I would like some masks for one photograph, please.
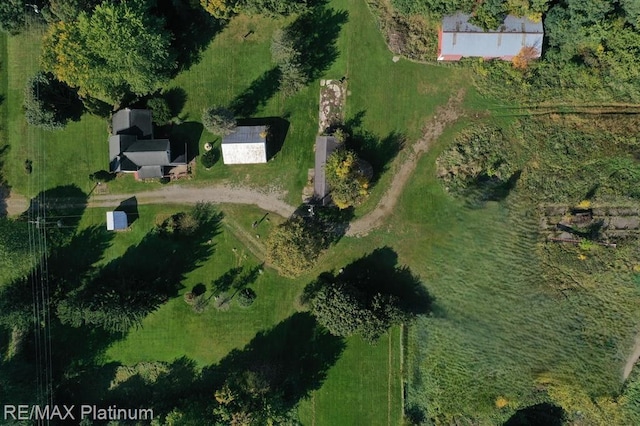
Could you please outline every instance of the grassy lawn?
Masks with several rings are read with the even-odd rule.
[[[213,254],[196,269],[187,274],[181,294],[144,319],[141,329],[130,331],[124,340],[117,341],[108,349],[103,359],[104,363],[116,362],[129,365],[147,361],[172,361],[183,356],[193,359],[201,367],[217,363],[233,349],[241,349],[260,331],[266,330],[289,317],[300,308],[297,299],[301,290],[317,272],[293,281],[279,277],[273,270],[266,268],[251,286],[259,296],[250,308],[242,308],[233,302],[229,310],[221,311],[210,305],[204,313],[198,315],[184,302],[182,294],[197,284],[204,283],[210,292],[210,283],[232,267],[242,266],[251,267],[259,265],[259,261],[249,249],[259,252],[261,241],[254,235],[265,235],[283,219],[271,215],[256,228],[252,228],[252,223],[262,217],[263,211],[254,207],[222,205],[221,209],[225,215],[218,235],[213,238]],[[370,346],[357,337],[347,340],[347,347],[336,364],[329,371],[323,386],[301,404],[299,415],[304,424],[359,424],[364,418],[368,424],[399,424],[401,417],[400,332],[397,327],[374,346]],[[177,207],[139,206],[139,217],[133,224],[130,231],[113,234],[110,244],[99,263],[106,263],[119,257],[129,248],[138,245],[156,222],[181,209]],[[369,244],[355,248],[353,240],[344,240],[337,250],[338,256],[329,256],[324,266],[329,269],[344,266],[349,257],[357,258],[364,249],[373,249]],[[105,209],[87,209],[81,222],[81,229],[94,226],[103,226]],[[149,262],[158,261],[150,255]]]
[[[299,412],[301,423],[307,425],[359,425],[363,424],[376,425],[397,425],[402,423],[401,398],[400,351],[400,328],[395,328],[381,339],[375,346],[371,346],[358,337],[349,339],[347,347],[338,362],[329,372],[324,385],[300,405]]]
[[[35,30],[21,35],[6,38],[6,59],[3,63],[7,73],[6,110],[6,126],[10,148],[4,169],[6,178],[11,187],[20,193],[33,196],[41,190],[67,184],[74,184],[87,193],[93,185],[87,177],[92,173],[108,166],[108,156],[106,134],[106,121],[85,113],[80,122],[71,122],[64,131],[48,132],[30,127],[26,124],[22,108],[24,87],[27,80],[38,70],[39,52],[41,34]],[[27,159],[32,160],[33,172],[27,176],[24,165]]]
[[[287,191],[287,201],[296,206],[300,201],[301,191],[306,182],[307,169],[313,166],[313,146],[317,128],[319,80],[289,99],[275,91],[269,47],[273,31],[291,21],[241,16],[236,18],[215,38],[198,63],[172,80],[165,89],[176,93],[185,102],[179,116],[181,124],[173,126],[171,138],[188,143],[191,153],[198,153],[204,143],[216,140],[199,123],[202,108],[215,104],[236,105],[242,116],[258,119],[273,117],[283,118],[284,143],[268,164],[245,166],[224,166],[220,160],[209,171],[197,164],[195,179],[180,184],[204,184],[208,182],[226,180],[258,187],[275,187]],[[368,153],[381,172],[384,167],[385,139],[393,135],[406,136],[410,142],[420,137],[425,119],[458,88],[468,86],[467,71],[416,64],[404,60],[394,63],[371,14],[364,1],[335,0],[326,5],[334,16],[347,11],[347,22],[338,27],[336,46],[339,54],[321,77],[336,78],[347,75],[350,94],[346,104],[346,118],[361,117],[361,130],[369,133],[375,143]],[[23,194],[34,195],[40,190],[66,184],[74,184],[87,193],[91,188],[88,174],[107,168],[108,162],[106,121],[85,113],[80,122],[70,123],[63,131],[47,132],[27,127],[22,112],[23,88],[27,79],[37,71],[41,32],[34,31],[6,39],[6,58],[3,70],[6,74],[7,141],[11,147],[5,166],[7,179],[13,188]],[[130,175],[109,183],[110,192],[128,192],[155,187],[155,183],[136,183]],[[386,182],[385,175],[361,211],[368,211],[380,197]],[[33,160],[33,174],[25,175],[24,161]]]
[[[578,252],[571,248],[554,251],[540,244],[535,206],[516,194],[503,203],[488,203],[484,208],[472,209],[445,193],[436,178],[435,160],[459,131],[493,114],[496,124],[504,128],[514,123],[507,105],[484,99],[472,88],[468,69],[420,64],[393,60],[364,1],[332,0],[327,7],[349,13],[335,43],[340,53],[321,78],[348,77],[347,120],[360,117],[355,129],[369,137],[368,152],[381,171],[389,166],[389,140],[400,134],[409,144],[420,138],[432,113],[461,88],[467,91],[464,107],[473,114],[447,131],[433,149],[422,158],[395,211],[382,228],[361,239],[344,238],[305,276],[289,281],[267,267],[251,285],[258,297],[249,309],[232,303],[228,310],[217,310],[212,304],[199,315],[183,301],[183,294],[199,284],[209,285],[232,268],[260,266],[267,232],[284,219],[271,216],[256,229],[250,225],[265,214],[260,209],[243,206],[220,206],[225,215],[218,234],[212,240],[213,253],[185,275],[181,292],[144,320],[141,326],[107,349],[103,361],[131,364],[147,361],[171,361],[186,355],[201,367],[217,363],[234,349],[242,349],[260,332],[278,325],[300,309],[298,296],[306,284],[323,271],[336,270],[381,246],[396,250],[400,263],[418,274],[435,300],[432,315],[409,326],[406,363],[401,369],[400,330],[395,328],[372,347],[353,337],[319,389],[300,405],[299,416],[303,424],[401,424],[402,380],[407,380],[406,407],[411,415],[424,411],[444,424],[471,420],[485,424],[503,423],[515,410],[549,399],[536,389],[541,377],[562,378],[595,397],[619,392],[621,369],[639,317],[640,294],[627,275],[595,268],[590,261],[577,264]],[[317,127],[319,85],[317,81],[288,100],[273,90],[269,45],[273,32],[289,21],[239,16],[214,39],[199,63],[173,80],[166,89],[184,92],[185,103],[173,132],[189,143],[194,151],[213,138],[198,124],[202,108],[213,104],[236,105],[247,118],[282,117],[288,122],[285,144],[266,165],[225,167],[220,161],[207,171],[198,164],[194,179],[183,183],[196,185],[222,181],[287,190],[287,201],[296,206],[313,159],[313,145]],[[10,147],[4,172],[10,184],[21,193],[32,195],[45,188],[74,183],[87,193],[92,186],[86,176],[107,166],[106,121],[87,115],[58,134],[27,128],[20,108],[25,80],[37,70],[37,50],[39,34],[32,33],[6,39],[6,53],[2,53],[3,133]],[[177,206],[139,206],[140,217],[129,232],[114,234],[100,262],[110,262],[141,242],[156,222],[181,209]],[[576,273],[585,278],[586,291],[578,291],[565,298],[548,285],[559,275]],[[358,216],[372,209],[388,185],[393,170],[382,173],[367,202],[356,210]],[[138,184],[128,177],[108,184],[112,192],[133,191],[159,184]],[[89,209],[82,219],[81,227],[103,226],[105,209]],[[33,160],[33,174],[26,176],[23,166],[25,159]],[[613,256],[605,260],[621,270],[628,267]],[[503,408],[495,406],[500,397],[507,403]],[[151,252],[146,262],[158,262]],[[560,259],[550,267],[549,258]]]

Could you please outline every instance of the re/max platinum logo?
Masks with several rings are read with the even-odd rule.
[[[84,419],[99,420],[151,420],[154,418],[152,409],[137,408],[119,408],[115,405],[104,408],[93,405],[84,404],[79,406],[73,405],[37,405],[20,404],[16,405],[4,405],[3,412],[3,420],[10,420],[80,420]]]

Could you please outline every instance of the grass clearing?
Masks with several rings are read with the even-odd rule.
[[[621,247],[596,273],[588,262],[579,262],[577,248],[544,243],[538,239],[538,214],[534,204],[517,191],[502,203],[488,203],[484,208],[470,209],[444,192],[435,175],[435,158],[467,123],[460,123],[446,133],[438,146],[421,160],[420,170],[403,195],[390,227],[399,254],[422,278],[435,300],[434,317],[423,319],[410,329],[407,372],[409,387],[406,409],[419,418],[421,411],[444,422],[474,418],[483,423],[501,423],[516,410],[549,398],[543,392],[535,391],[543,377],[554,377],[565,385],[582,389],[593,397],[616,394],[620,391],[622,368],[638,327],[640,293],[623,258],[637,259],[637,242],[627,249]],[[566,274],[575,277],[586,288],[571,290],[566,299],[553,287]],[[509,401],[504,408],[496,408],[496,401],[500,396]],[[606,252],[593,257],[609,258]]]

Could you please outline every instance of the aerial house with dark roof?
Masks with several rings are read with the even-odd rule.
[[[481,57],[485,59],[494,59],[511,60],[524,48],[530,48],[529,50],[535,53],[534,57],[540,57],[542,48],[544,32],[542,22],[535,22],[525,18],[508,15],[502,24],[497,29],[487,31],[469,22],[471,15],[460,13],[443,18],[438,40],[438,61],[457,61],[464,57]]]
[[[137,180],[166,177],[174,166],[186,165],[186,153],[173,157],[169,139],[154,139],[151,110],[125,108],[115,113],[112,118],[112,134],[109,139],[110,172],[134,173]]]

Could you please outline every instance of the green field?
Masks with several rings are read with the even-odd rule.
[[[451,127],[421,160],[393,213],[381,228],[362,238],[343,238],[321,257],[316,267],[294,280],[281,277],[266,266],[250,285],[258,295],[254,304],[244,309],[233,300],[227,310],[216,309],[212,301],[203,313],[195,313],[182,296],[201,283],[211,292],[211,283],[234,267],[257,268],[263,263],[265,237],[283,219],[272,215],[255,230],[251,225],[266,213],[255,207],[219,205],[224,217],[206,252],[192,269],[184,272],[180,291],[142,321],[142,327],[128,331],[125,337],[102,341],[93,363],[110,374],[116,366],[153,362],[189,362],[202,372],[229,361],[230,355],[266,344],[271,352],[285,353],[278,344],[298,336],[291,326],[308,321],[298,297],[306,285],[323,272],[337,270],[383,246],[398,254],[398,262],[417,274],[434,300],[431,313],[408,325],[404,334],[397,326],[371,347],[358,337],[347,339],[336,361],[326,366],[326,373],[300,402],[296,415],[304,425],[403,425],[403,412],[414,423],[430,418],[441,424],[503,424],[518,410],[540,403],[562,404],[572,416],[582,408],[567,395],[583,395],[591,402],[623,393],[622,371],[640,324],[640,249],[636,241],[615,250],[597,246],[590,251],[544,242],[539,232],[539,203],[552,202],[576,205],[587,197],[594,180],[600,183],[595,201],[620,201],[620,193],[630,197],[637,186],[623,189],[620,183],[638,181],[636,139],[640,124],[635,118],[611,123],[594,116],[587,120],[563,114],[548,114],[548,124],[498,101],[481,97],[472,86],[468,68],[419,64],[402,59],[394,63],[365,0],[331,0],[327,5],[336,22],[343,10],[347,17],[335,35],[338,54],[320,78],[347,78],[346,120],[359,120],[352,129],[367,142],[366,151],[378,177],[369,199],[355,210],[358,217],[373,209],[388,186],[393,173],[394,140],[407,139],[398,158],[406,157],[436,109],[461,89],[466,91],[464,106],[468,115]],[[216,104],[240,106],[247,118],[285,117],[289,125],[283,146],[266,165],[228,167],[219,162],[207,171],[198,162],[193,179],[180,184],[197,185],[225,182],[286,191],[289,204],[297,205],[313,159],[313,144],[317,129],[319,80],[289,99],[273,89],[269,46],[273,32],[294,20],[238,16],[212,41],[199,62],[173,79],[165,89],[183,93],[184,105],[172,132],[195,148],[215,139],[199,125],[201,108]],[[39,33],[34,30],[18,37],[0,36],[1,85],[4,96],[2,138],[10,147],[4,158],[3,175],[14,190],[29,197],[45,189],[74,183],[86,194],[94,187],[87,175],[107,167],[107,121],[88,114],[60,132],[46,132],[27,127],[21,107],[24,83],[38,68]],[[446,192],[436,176],[436,158],[454,142],[457,134],[485,122],[503,130],[524,172],[515,190],[501,201],[472,206]],[[93,240],[81,241],[76,252],[96,254],[95,266],[109,264],[140,244],[155,225],[186,206],[139,206],[139,217],[129,231],[103,237],[104,253]],[[77,234],[103,229],[106,208],[85,210]],[[112,194],[156,188],[160,183],[137,183],[128,175],[107,184]],[[138,260],[145,265],[172,261],[137,251]],[[23,162],[33,160],[33,172],[26,175]]]

